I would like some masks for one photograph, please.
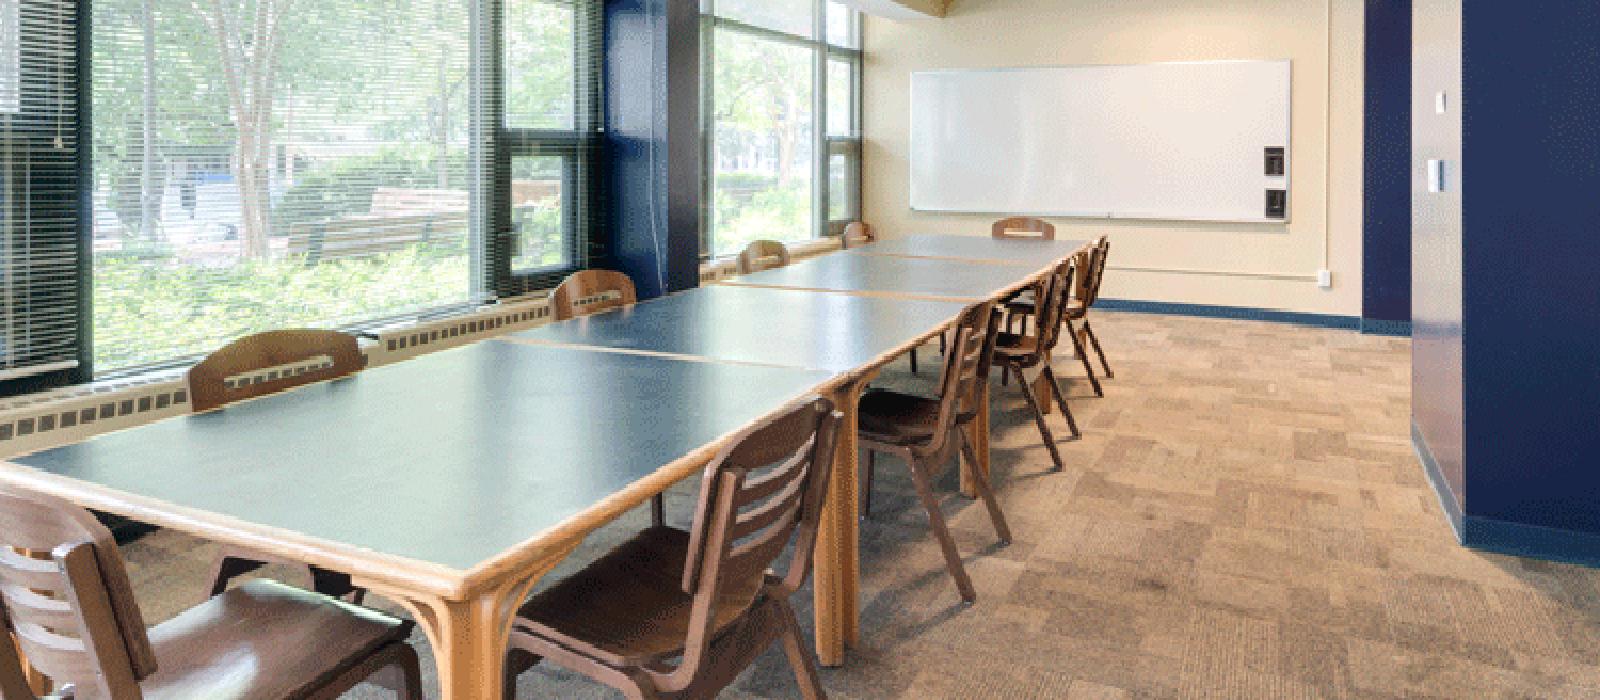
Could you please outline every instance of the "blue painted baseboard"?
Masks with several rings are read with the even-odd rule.
[[[1570,563],[1584,566],[1600,568],[1600,533],[1567,530],[1510,522],[1466,514],[1445,480],[1432,453],[1414,423],[1411,430],[1414,449],[1460,543],[1471,549],[1513,556]]]
[[[1361,318],[1360,323],[1360,329],[1363,334],[1402,337],[1410,337],[1412,333],[1412,324],[1408,321],[1401,321]]]
[[[1366,334],[1398,336],[1410,336],[1410,322],[1387,321],[1349,316],[1321,314],[1246,307],[1117,299],[1100,299],[1097,303],[1098,308],[1123,312],[1233,319],[1285,323],[1317,327],[1359,331]]]

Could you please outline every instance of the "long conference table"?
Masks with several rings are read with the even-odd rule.
[[[946,330],[964,306],[1031,285],[1084,242],[1007,241],[949,236],[919,236],[878,243],[613,311],[492,339],[208,412],[164,420],[0,463],[0,481],[209,540],[254,549],[350,574],[357,584],[407,607],[432,644],[445,699],[499,700],[510,620],[532,587],[595,530],[699,471],[742,429],[812,394],[830,396],[846,417],[819,539],[814,581],[817,650],[822,663],[838,666],[859,637],[856,400],[880,367]],[[980,469],[988,470],[987,397],[974,430]]]

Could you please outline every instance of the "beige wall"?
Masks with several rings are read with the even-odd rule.
[[[1361,315],[1362,3],[1350,0],[954,0],[945,19],[903,21],[869,17],[865,24],[864,115],[864,217],[889,237],[919,232],[985,235],[994,216],[918,213],[908,209],[909,83],[913,71],[944,68],[1241,59],[1289,59],[1293,60],[1291,223],[1266,225],[1060,219],[1061,237],[1081,239],[1108,232],[1113,242],[1112,270],[1106,278],[1106,297],[1254,307],[1357,316]],[[1327,257],[1333,288],[1319,289],[1315,277]],[[1332,62],[1331,120],[1329,114],[1330,35]]]

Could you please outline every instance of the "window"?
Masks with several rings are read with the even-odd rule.
[[[598,138],[601,127],[601,7],[599,1],[547,0],[504,0],[504,80],[505,108],[498,141],[502,149],[497,175],[494,230],[504,232],[496,241],[491,260],[501,295],[512,295],[553,285],[563,276],[586,265],[594,199]]]
[[[477,30],[473,2],[442,0],[217,0],[95,0],[93,4],[94,358],[96,371],[111,371],[193,357],[249,332],[298,326],[365,327],[473,304],[585,264],[593,132],[599,127],[599,0],[475,0],[479,7],[501,9]]]
[[[838,3],[815,0],[706,0],[703,4],[703,116],[706,145],[706,206],[702,244],[704,254],[727,256],[753,240],[762,238],[793,242],[840,230],[858,214],[859,152],[859,83],[858,14]],[[855,148],[835,148],[835,140],[857,144]]]
[[[76,43],[77,6],[73,0],[0,0],[0,290],[0,380],[21,380],[35,386],[81,379],[86,363],[81,353],[79,264],[84,258],[80,242],[76,192],[79,172]]]

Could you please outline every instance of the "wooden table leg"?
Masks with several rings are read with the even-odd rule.
[[[838,410],[844,414],[837,443],[837,454],[822,515],[814,563],[814,596],[816,648],[819,662],[827,667],[843,665],[847,648],[859,641],[859,569],[858,406],[860,396],[870,377],[864,377],[837,391],[832,397]]]
[[[988,382],[979,382],[976,388],[977,393],[976,402],[977,406],[976,417],[969,427],[966,435],[980,463],[975,465],[968,463],[966,459],[962,458],[961,491],[967,498],[977,498],[977,493],[971,470],[975,469],[987,477],[990,473],[991,466],[990,455],[990,388]]]
[[[577,546],[555,553],[532,570],[523,571],[467,600],[457,601],[420,595],[365,581],[356,583],[405,607],[423,630],[434,652],[442,700],[502,700],[505,661],[514,614],[534,585]]]

